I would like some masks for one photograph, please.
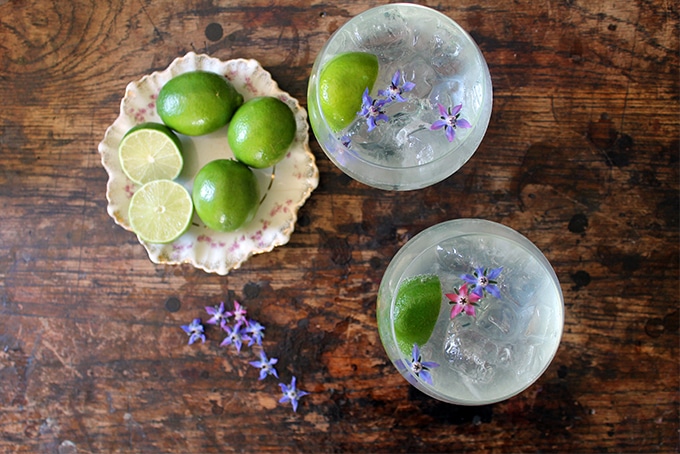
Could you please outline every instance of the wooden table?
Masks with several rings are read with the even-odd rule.
[[[350,180],[326,158],[313,136],[309,141],[320,171],[320,184],[302,209],[289,244],[253,258],[225,277],[182,266],[153,265],[133,234],[116,225],[106,212],[106,176],[96,147],[116,115],[127,83],[166,66],[191,50],[223,59],[244,57],[258,60],[286,90],[306,106],[306,87],[313,60],[333,30],[377,1],[301,2],[260,0],[206,1],[168,1],[0,0],[0,227],[0,452],[420,452],[677,452],[679,423],[678,300],[679,12],[674,1],[612,2],[601,0],[423,2],[454,18],[475,37],[489,64],[495,91],[494,109],[487,135],[474,157],[455,175],[427,189],[401,193],[376,190]],[[537,383],[516,397],[495,405],[464,407],[440,403],[416,392],[395,372],[380,343],[375,321],[375,300],[381,277],[394,253],[412,236],[435,223],[462,217],[484,218],[514,227],[541,248],[556,270],[565,298],[565,332],[555,360]],[[281,382],[297,376],[299,388],[308,391],[296,413],[278,401],[281,395],[276,379],[259,381],[246,353],[237,356],[219,345],[219,339],[189,346],[180,326],[205,315],[204,306],[239,300],[266,326],[265,346],[277,358]]]

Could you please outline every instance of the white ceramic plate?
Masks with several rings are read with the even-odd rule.
[[[108,129],[98,148],[103,165],[109,176],[107,187],[108,212],[117,224],[131,231],[128,215],[129,200],[138,186],[127,179],[120,166],[117,147],[125,133],[137,124],[149,121],[162,122],[155,109],[155,101],[163,85],[173,77],[182,73],[197,70],[211,71],[225,76],[246,101],[257,96],[274,96],[285,102],[295,113],[297,128],[295,139],[285,158],[274,167],[255,171],[261,188],[262,200],[254,221],[236,231],[224,233],[211,230],[195,214],[190,229],[171,244],[152,244],[140,240],[152,261],[159,264],[174,264],[189,263],[205,271],[225,275],[231,270],[238,268],[252,255],[269,251],[288,242],[293,231],[299,209],[318,185],[319,173],[308,143],[309,137],[306,112],[294,98],[280,89],[269,73],[255,60],[238,59],[225,61],[192,52],[175,60],[163,71],[155,72],[129,84],[120,107],[120,115]],[[233,157],[227,141],[226,127],[208,135],[193,137],[179,135],[184,145],[185,167],[177,180],[191,191],[194,176],[203,165],[213,160]]]

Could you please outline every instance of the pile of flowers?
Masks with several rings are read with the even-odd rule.
[[[270,376],[279,378],[278,372],[275,366],[278,362],[278,358],[269,358],[262,345],[265,327],[257,321],[247,317],[247,309],[235,300],[233,311],[226,311],[224,301],[219,306],[209,307],[204,307],[209,317],[205,323],[207,324],[219,326],[226,335],[219,345],[223,347],[230,347],[240,353],[245,344],[254,352],[259,352],[259,360],[248,362],[253,367],[259,369],[259,380],[263,380]],[[290,384],[279,383],[283,396],[279,399],[280,403],[291,403],[293,411],[297,411],[299,399],[309,393],[296,388],[296,377],[292,376]],[[205,328],[201,319],[196,317],[190,324],[181,326],[182,330],[189,336],[188,344],[190,345],[200,340],[202,344],[206,342]]]

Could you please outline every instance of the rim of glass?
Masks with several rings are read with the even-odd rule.
[[[391,342],[398,345],[392,317],[396,292],[403,281],[412,263],[424,253],[439,242],[465,235],[480,233],[500,236],[512,242],[535,258],[545,270],[553,282],[559,298],[559,316],[562,321],[559,327],[559,335],[554,348],[534,378],[506,395],[484,400],[471,400],[456,398],[441,392],[424,382],[421,378],[409,373],[408,369],[404,372],[397,367],[397,362],[409,361],[410,357],[397,348],[397,358],[393,358],[387,353],[395,368],[407,381],[415,386],[422,392],[441,401],[459,405],[485,405],[504,401],[517,395],[529,388],[544,374],[554,359],[559,349],[564,330],[564,298],[558,278],[552,266],[543,253],[531,240],[512,228],[496,222],[483,219],[471,218],[462,218],[440,222],[425,229],[417,234],[401,247],[389,264],[384,274],[380,286],[385,282],[385,277],[390,277],[398,269],[399,273],[397,282],[389,304],[389,333]],[[408,253],[410,248],[419,246],[421,242],[428,240],[419,253],[414,256],[413,260],[401,266],[400,260]],[[454,233],[449,236],[440,236],[423,240],[427,235],[440,230],[444,231],[454,228]],[[501,230],[500,234],[492,231]]]
[[[323,65],[329,58],[322,58],[333,41],[342,30],[361,20],[368,14],[376,14],[382,10],[391,9],[395,7],[415,9],[426,11],[430,14],[437,17],[449,26],[457,30],[476,51],[475,55],[484,69],[483,72],[485,76],[483,82],[492,106],[493,102],[493,89],[489,69],[481,49],[467,31],[453,19],[445,14],[433,8],[423,5],[407,3],[392,3],[367,9],[350,19],[335,30],[320,50],[313,65],[312,74],[314,92],[318,93],[319,75]],[[460,143],[456,146],[449,147],[445,153],[435,159],[424,164],[404,167],[390,166],[367,160],[350,148],[345,147],[338,139],[335,147],[367,167],[398,173],[409,173],[412,169],[436,167],[454,153],[464,144]],[[363,175],[358,174],[339,162],[331,152],[327,151],[324,145],[325,140],[317,137],[318,142],[326,155],[339,167],[354,178],[360,181],[364,181]],[[462,162],[459,168],[463,166],[471,157],[482,142],[490,121],[492,107],[488,111],[488,117],[484,119],[484,124],[479,138],[474,146],[474,150],[467,159]],[[320,99],[317,95],[314,100],[314,109],[327,130],[331,131],[320,106]],[[475,120],[479,120],[486,110],[481,108]],[[427,183],[426,186],[434,183]]]

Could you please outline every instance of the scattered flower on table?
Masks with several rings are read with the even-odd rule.
[[[274,368],[274,364],[278,363],[278,358],[271,358],[269,359],[264,351],[260,351],[260,361],[251,361],[250,363],[252,366],[260,369],[260,373],[259,380],[264,380],[269,374],[277,378],[278,378],[278,374],[276,369]]]
[[[226,312],[229,317],[233,317],[236,325],[244,324],[247,325],[248,321],[246,317],[247,312],[246,308],[241,305],[238,301],[234,301],[234,310]]]
[[[258,322],[254,320],[248,320],[245,330],[245,332],[248,336],[249,340],[248,345],[249,347],[255,344],[261,347],[264,334],[265,327]]]
[[[430,369],[439,367],[439,363],[428,361],[422,361],[422,358],[419,346],[414,343],[412,351],[412,358],[410,368],[411,372],[415,375],[419,377],[425,382],[430,385],[433,385],[433,381]]]
[[[378,95],[385,97],[387,102],[395,101],[400,102],[406,102],[407,100],[401,94],[411,91],[415,87],[415,83],[411,82],[406,82],[400,86],[399,84],[401,76],[400,70],[397,70],[393,76],[391,80],[391,84],[387,89],[378,91]]]
[[[223,320],[227,320],[229,316],[227,312],[225,311],[224,302],[221,302],[218,308],[216,305],[215,307],[209,306],[205,307],[206,312],[211,316],[205,323],[215,325],[221,326]]]
[[[220,328],[226,333],[226,337],[221,341],[220,346],[227,346],[231,345],[240,353],[244,343],[251,347],[251,352],[259,354],[259,360],[249,362],[250,365],[259,369],[259,380],[263,380],[270,375],[278,379],[279,375],[275,366],[278,362],[278,358],[268,358],[262,346],[265,328],[262,324],[255,320],[247,318],[247,312],[246,308],[234,300],[234,311],[225,311],[225,305],[222,301],[219,306],[208,306],[204,308],[210,317],[206,323],[215,325],[219,324]],[[279,383],[283,396],[279,401],[280,403],[291,402],[293,411],[297,411],[299,399],[309,393],[296,388],[296,376],[293,376],[290,385]],[[189,345],[200,339],[205,343],[206,339],[205,331],[200,318],[194,318],[190,324],[180,326],[189,336]],[[232,324],[228,321],[233,317]]]
[[[458,291],[454,289],[455,293],[448,293],[444,295],[452,302],[456,303],[452,309],[450,318],[453,319],[462,312],[464,312],[470,316],[475,316],[476,314],[474,305],[482,298],[474,293],[468,293],[467,283],[462,285]]]
[[[455,129],[460,128],[465,129],[473,127],[467,120],[460,118],[460,112],[462,108],[462,104],[460,104],[448,109],[439,103],[437,104],[441,118],[433,123],[430,128],[432,130],[438,130],[444,128],[448,141],[453,142],[455,135]]]
[[[310,394],[306,392],[298,389],[296,389],[296,377],[293,375],[292,380],[290,386],[283,383],[278,383],[283,393],[283,397],[278,401],[281,403],[291,402],[294,412],[298,411],[297,410],[298,405],[298,401],[301,397]]]
[[[381,120],[387,122],[389,121],[389,117],[384,113],[383,108],[388,101],[373,99],[370,97],[368,88],[366,88],[363,94],[362,99],[363,103],[360,111],[358,115],[365,118],[367,123],[369,132],[373,130],[377,126],[377,122]]]
[[[189,335],[189,339],[188,344],[190,345],[200,339],[205,344],[206,337],[204,333],[204,328],[201,322],[201,318],[196,318],[188,325],[182,325],[181,328]]]
[[[242,325],[238,323],[233,326],[231,326],[224,321],[223,320],[221,328],[228,334],[220,344],[222,346],[233,345],[239,353],[241,351],[242,345],[244,340],[248,340],[248,338],[243,331]]]
[[[490,270],[483,267],[479,267],[471,274],[465,274],[461,276],[464,281],[472,286],[472,292],[481,298],[486,292],[497,298],[501,298],[500,291],[497,286],[498,282],[496,280],[499,276],[502,270],[502,267],[495,268]]]

